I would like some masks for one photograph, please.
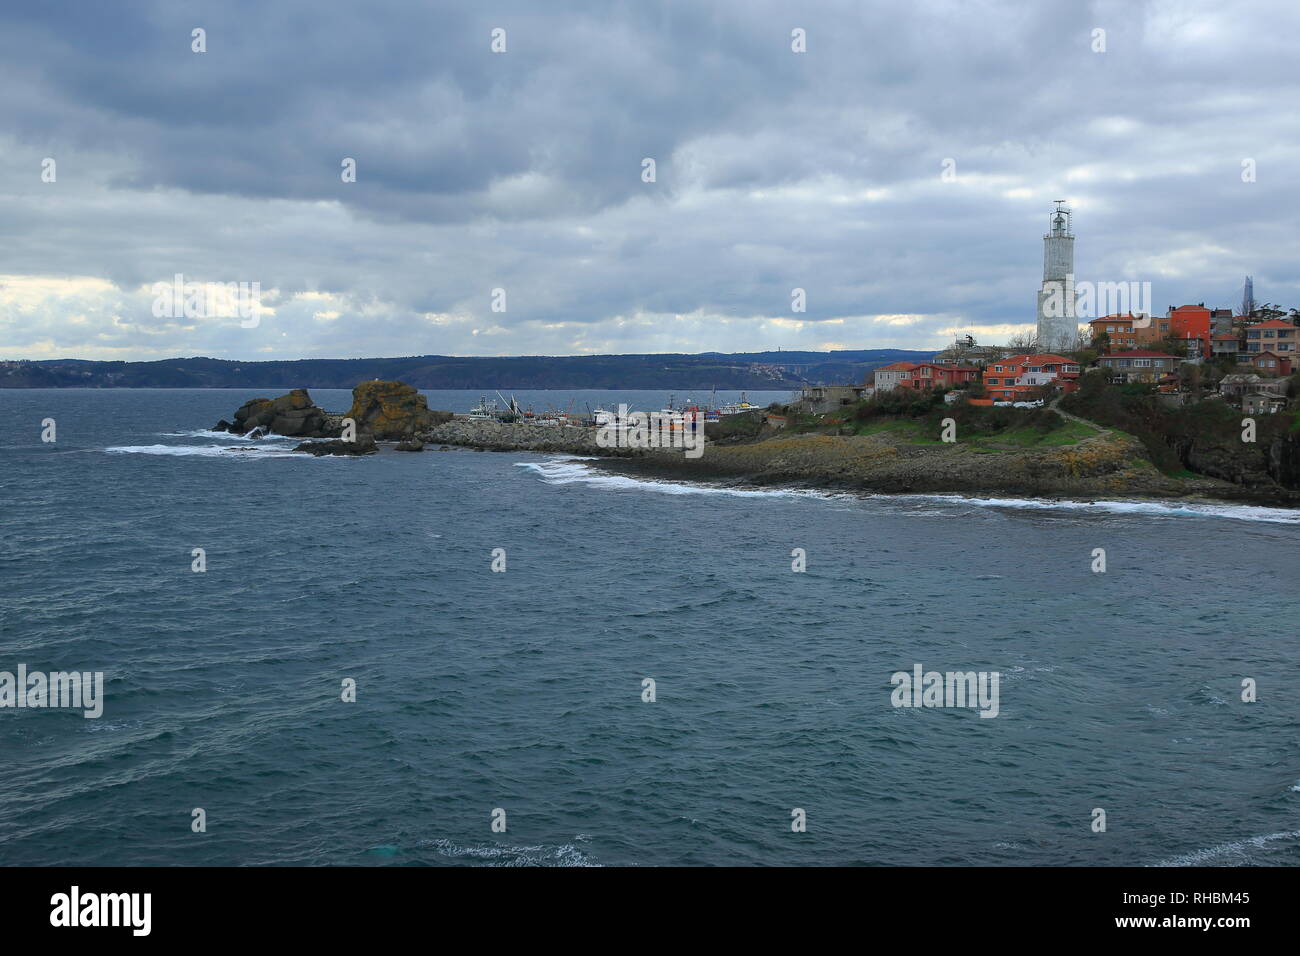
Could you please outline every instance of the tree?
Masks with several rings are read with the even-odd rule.
[[[1101,353],[1093,349],[1089,348],[1074,352],[1072,356],[1078,363],[1083,368],[1090,366],[1097,361]]]
[[[1157,344],[1157,351],[1170,355],[1178,357],[1186,357],[1188,353],[1188,347],[1187,340],[1171,334],[1167,336]]]
[[[1037,345],[1032,334],[1028,333],[1017,333],[1008,340],[1008,347],[1022,353],[1031,353],[1036,350]]]
[[[1285,317],[1288,313],[1275,303],[1265,303],[1258,306],[1250,313],[1250,317],[1259,321],[1267,321],[1273,319]]]

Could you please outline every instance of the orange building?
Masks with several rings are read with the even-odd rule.
[[[1041,386],[1053,384],[1068,392],[1075,388],[1081,371],[1079,364],[1070,358],[1050,353],[1015,355],[1009,358],[992,362],[986,369],[983,381],[988,396],[999,401],[1024,401]]]
[[[946,387],[963,384],[972,380],[976,373],[976,369],[928,362],[915,365],[910,369],[905,370],[898,383],[900,387],[919,389]]]
[[[1169,334],[1172,321],[1168,318],[1154,318],[1145,314],[1136,314],[1130,313],[1114,314],[1089,321],[1091,336],[1094,341],[1104,332],[1110,341],[1105,350],[1107,352],[1138,348],[1158,342]]]
[[[1200,346],[1192,346],[1189,342],[1189,356],[1197,347],[1202,358],[1212,355],[1211,310],[1202,305],[1183,305],[1169,310],[1168,317],[1170,325],[1169,334],[1180,339],[1196,339]]]

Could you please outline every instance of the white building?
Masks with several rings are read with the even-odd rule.
[[[880,393],[894,390],[903,378],[907,377],[910,372],[918,366],[914,363],[900,361],[878,368],[874,372],[873,377],[874,393]]]

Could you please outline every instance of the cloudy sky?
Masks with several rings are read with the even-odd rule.
[[[0,358],[308,357],[733,351],[772,348],[941,348],[960,330],[989,343],[1032,328],[1050,200],[1067,197],[1075,211],[1076,273],[1082,281],[1151,281],[1155,310],[1185,302],[1235,306],[1249,272],[1259,300],[1300,307],[1299,3],[1277,2],[912,0],[894,3],[746,0],[321,2],[135,2],[6,4],[0,19],[0,230]],[[259,283],[262,311],[256,327],[229,309],[156,315],[156,284],[180,273],[188,282]],[[806,290],[806,312],[792,310],[793,289]],[[793,52],[793,30],[805,31],[806,53]],[[356,182],[343,182],[346,158],[356,160]],[[655,160],[655,182],[643,181],[644,159]],[[504,30],[505,52],[493,52],[493,30]],[[202,28],[207,52],[193,52],[195,28]],[[503,289],[505,311],[493,311],[493,289]]]

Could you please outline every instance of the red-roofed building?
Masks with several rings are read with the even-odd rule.
[[[1103,355],[1098,360],[1098,364],[1107,370],[1113,379],[1122,379],[1126,381],[1157,382],[1164,376],[1177,371],[1185,359],[1163,353],[1146,350],[1133,350]]]
[[[1091,320],[1088,324],[1091,331],[1091,337],[1094,341],[1104,332],[1109,342],[1106,351],[1117,351],[1143,347],[1161,340],[1170,333],[1170,318],[1154,318],[1144,313],[1135,314],[1131,313],[1114,314]]]
[[[913,362],[900,361],[878,368],[874,370],[873,379],[874,386],[877,393],[893,390],[916,366]]]
[[[1278,319],[1273,319],[1250,326],[1245,331],[1246,353],[1255,353],[1271,351],[1281,354],[1295,353],[1300,342],[1300,329],[1289,322]]]
[[[918,390],[930,388],[949,387],[963,384],[973,380],[976,374],[976,369],[930,362],[916,364],[909,370],[905,371],[898,383],[899,386]]]
[[[1050,353],[1019,355],[992,362],[985,370],[983,381],[988,396],[998,401],[1016,401],[1023,400],[1044,385],[1055,384],[1065,391],[1072,391],[1082,370],[1073,359]]]

